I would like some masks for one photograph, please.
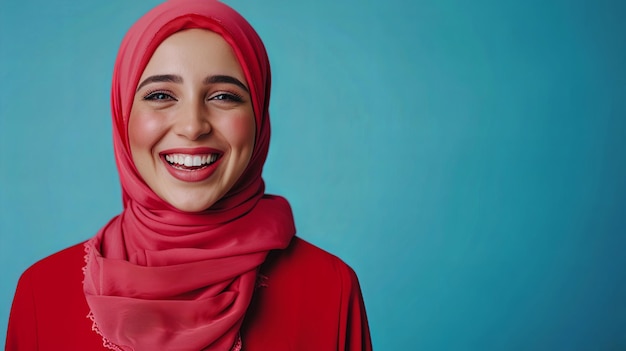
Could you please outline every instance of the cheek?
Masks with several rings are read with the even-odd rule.
[[[230,118],[223,127],[223,134],[227,137],[232,148],[237,149],[241,153],[248,154],[247,157],[249,158],[254,147],[255,131],[255,122],[252,113],[244,114],[235,118]]]
[[[162,134],[163,127],[158,118],[152,114],[140,111],[133,111],[131,113],[128,127],[129,141],[133,158],[142,153],[151,151],[160,138]]]

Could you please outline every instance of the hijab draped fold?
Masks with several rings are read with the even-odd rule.
[[[243,17],[226,5],[213,0],[173,0],[159,5],[134,24],[123,39],[115,64],[112,88],[112,107],[114,151],[121,182],[124,210],[86,243],[86,257],[84,291],[94,324],[93,329],[102,335],[105,346],[115,350],[230,350],[240,347],[239,330],[254,290],[258,268],[270,250],[285,248],[296,231],[289,203],[281,197],[264,194],[265,187],[261,175],[269,147],[270,127],[269,119],[270,69],[266,51],[258,35]],[[180,211],[158,197],[144,182],[133,163],[128,140],[128,121],[136,88],[145,67],[159,44],[176,32],[192,28],[207,29],[221,35],[230,45],[242,68],[249,86],[256,123],[255,145],[251,159],[244,173],[229,192],[211,208],[199,213],[188,213]]]

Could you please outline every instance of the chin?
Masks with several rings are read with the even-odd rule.
[[[172,206],[181,211],[186,212],[194,213],[195,212],[201,212],[213,206],[217,202],[215,201],[208,200],[188,199],[184,200],[180,199],[163,199],[166,201]]]

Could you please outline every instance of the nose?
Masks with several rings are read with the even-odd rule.
[[[197,140],[209,134],[212,129],[204,103],[190,102],[180,110],[175,122],[175,133],[190,140]]]

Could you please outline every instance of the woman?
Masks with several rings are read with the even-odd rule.
[[[367,322],[358,282],[354,272],[337,258],[296,237],[290,206],[285,199],[265,194],[261,171],[268,152],[270,130],[269,117],[270,70],[266,52],[258,35],[240,15],[222,3],[209,0],[175,0],[160,5],[136,22],[124,38],[115,64],[112,92],[114,148],[123,191],[124,210],[87,242],[61,251],[33,265],[20,277],[10,316],[6,350],[370,350],[371,346]]]

